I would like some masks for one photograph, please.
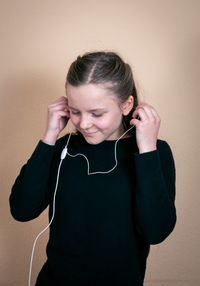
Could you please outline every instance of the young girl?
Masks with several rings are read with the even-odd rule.
[[[112,52],[93,52],[79,56],[71,65],[67,74],[66,87],[66,97],[59,98],[48,107],[48,117],[46,131],[29,160],[23,167],[13,186],[10,198],[10,206],[13,217],[20,221],[28,221],[39,216],[44,209],[49,205],[50,233],[47,248],[47,260],[40,272],[35,285],[40,286],[81,286],[86,285],[97,286],[143,286],[147,258],[151,244],[157,244],[163,241],[173,230],[176,220],[176,212],[174,204],[175,194],[175,170],[173,158],[169,145],[164,141],[157,139],[160,123],[160,118],[153,107],[145,103],[138,104],[137,94],[130,66],[121,59],[119,55]],[[69,118],[77,130],[75,134],[68,134],[58,139],[59,134],[66,127]]]

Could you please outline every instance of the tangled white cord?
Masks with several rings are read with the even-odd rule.
[[[106,171],[102,171],[90,172],[90,167],[88,158],[83,154],[82,153],[78,153],[74,155],[71,155],[68,151],[68,146],[71,135],[71,132],[69,135],[66,146],[64,148],[61,154],[61,160],[59,164],[57,175],[56,184],[53,199],[53,211],[51,219],[48,225],[39,233],[35,239],[33,244],[30,262],[29,272],[28,285],[29,286],[31,286],[31,281],[32,269],[33,259],[35,248],[37,241],[39,238],[50,226],[51,225],[55,215],[55,200],[58,186],[60,171],[63,160],[66,156],[67,155],[74,158],[74,157],[81,156],[85,158],[87,162],[87,175],[102,174],[106,174],[112,172],[116,167],[118,163],[117,158],[116,150],[117,148],[117,144],[120,139],[131,130],[134,126],[133,126],[130,128],[124,133],[119,137],[115,143],[114,150],[115,161],[115,165],[110,170]]]
[[[90,172],[90,167],[88,158],[83,154],[82,153],[78,153],[74,155],[71,155],[68,151],[68,147],[67,149],[71,135],[71,132],[69,135],[67,143],[64,149],[63,150],[63,156],[67,156],[64,154],[70,155],[68,156],[75,158],[73,157],[81,156],[85,158],[87,163],[87,175],[102,174],[106,174],[112,172],[116,167],[118,163],[117,158],[116,150],[117,148],[117,144],[120,139],[131,130],[134,126],[133,126],[127,130],[126,131],[126,132],[121,135],[117,140],[115,143],[114,149],[115,165],[110,170],[106,171],[102,171]]]

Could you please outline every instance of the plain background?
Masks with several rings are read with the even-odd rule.
[[[10,214],[8,200],[12,185],[21,167],[28,159],[45,131],[47,106],[59,97],[65,95],[64,84],[67,71],[70,64],[78,55],[88,51],[109,50],[118,52],[132,67],[140,99],[154,106],[158,111],[162,119],[159,137],[168,141],[173,151],[177,170],[177,190],[176,201],[178,220],[174,232],[161,244],[152,247],[148,263],[145,286],[200,286],[200,266],[199,187],[198,180],[199,166],[199,124],[200,60],[199,52],[200,48],[200,1],[171,0],[167,1],[157,0],[86,0],[82,1],[56,0],[0,0],[0,29],[1,33],[0,56],[0,124],[1,138],[0,143],[1,159],[0,226],[0,286],[28,286],[28,273],[30,257],[33,241],[38,232],[47,225],[47,211],[38,218],[30,222],[23,223],[15,221]],[[45,248],[48,232],[38,242],[34,258],[33,281],[45,260]]]

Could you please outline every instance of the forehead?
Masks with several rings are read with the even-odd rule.
[[[98,84],[87,84],[76,87],[68,84],[66,88],[67,98],[68,96],[69,101],[71,104],[82,105],[94,108],[94,105],[98,105],[98,106],[110,104],[118,104],[118,99],[106,86]]]

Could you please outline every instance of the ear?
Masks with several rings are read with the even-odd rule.
[[[132,95],[130,95],[126,101],[121,104],[121,107],[122,113],[124,116],[128,115],[131,110],[132,110],[134,103],[134,99]]]

